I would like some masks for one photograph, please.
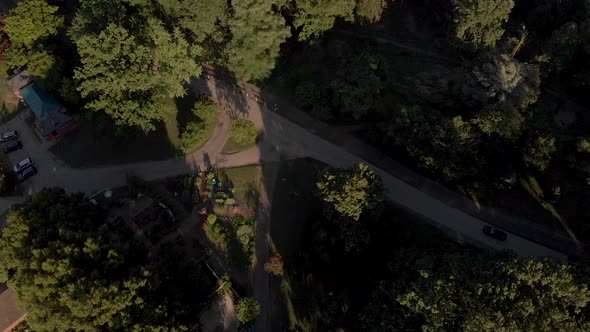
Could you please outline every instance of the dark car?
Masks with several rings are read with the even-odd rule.
[[[8,141],[3,144],[3,149],[4,153],[7,153],[12,152],[18,150],[22,148],[22,145],[20,141]]]
[[[493,238],[501,241],[505,241],[507,238],[507,233],[497,228],[490,226],[484,226],[483,229],[483,233]]]
[[[5,141],[16,140],[18,137],[18,132],[15,130],[11,131],[10,131],[3,133],[0,137],[0,141],[5,142]]]
[[[21,182],[31,177],[36,174],[37,174],[37,169],[33,166],[31,165],[27,167],[22,169],[18,172],[17,173],[17,178],[19,182]]]

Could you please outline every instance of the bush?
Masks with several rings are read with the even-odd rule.
[[[238,318],[241,322],[246,323],[254,321],[260,314],[261,310],[260,306],[256,300],[252,298],[244,298],[240,300],[237,306],[237,314]]]
[[[244,119],[234,119],[232,122],[230,132],[230,136],[223,151],[230,152],[236,152],[244,150],[250,147],[255,145],[258,134],[258,130],[252,121]]]
[[[217,107],[213,102],[207,101],[199,101],[194,105],[193,113],[196,119],[187,123],[185,127],[181,130],[180,141],[180,147],[183,153],[187,154],[192,152],[203,146],[207,141],[211,135],[215,127],[218,112]]]

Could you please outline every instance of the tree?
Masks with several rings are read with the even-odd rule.
[[[9,14],[4,21],[6,25],[5,30],[8,34],[13,45],[17,45],[25,47],[29,49],[33,47],[36,43],[43,39],[57,34],[59,28],[63,26],[64,21],[63,17],[57,15],[58,7],[49,5],[45,0],[26,0],[18,2],[17,6],[9,12]]]
[[[289,29],[285,24],[284,18],[273,10],[273,4],[271,0],[244,0],[233,3],[233,15],[229,20],[229,27],[232,34],[232,38],[226,49],[227,65],[240,81],[257,81],[268,77],[275,66],[275,62],[279,55],[280,46],[290,35]]]
[[[237,316],[239,320],[243,323],[248,323],[253,321],[260,315],[261,311],[260,305],[255,299],[246,297],[240,300],[237,305]]]
[[[17,290],[20,303],[28,311],[27,320],[35,331],[141,331],[186,331],[194,325],[193,310],[201,303],[193,303],[205,298],[212,289],[198,289],[196,285],[207,285],[201,270],[187,263],[188,259],[182,253],[168,247],[152,256],[132,231],[125,221],[118,218],[107,218],[106,212],[95,206],[81,194],[67,195],[63,189],[45,189],[39,193],[32,196],[30,200],[9,214],[7,224],[0,237],[0,282],[6,282]]]
[[[332,101],[334,108],[342,110],[342,112],[351,114],[357,120],[369,115],[369,111],[374,109],[383,89],[383,83],[380,78],[375,72],[379,65],[377,60],[365,59],[344,65],[337,73],[337,78],[331,82],[330,86],[332,90]]]
[[[350,169],[329,169],[325,170],[316,184],[320,198],[342,216],[358,221],[363,213],[368,212],[375,212],[379,210],[383,201],[383,189],[381,178],[365,164],[362,163]]]
[[[416,107],[404,107],[398,112],[396,117],[386,126],[386,138],[395,144],[404,147],[410,155],[418,159],[422,166],[439,172],[447,180],[456,180],[470,177],[478,172],[482,165],[477,156],[479,149],[479,141],[470,123],[465,121],[459,116],[449,119],[439,112],[432,110],[426,110]]]
[[[181,0],[180,4],[182,9],[180,16],[179,25],[184,29],[190,31],[192,39],[196,42],[201,43],[206,39],[210,38],[216,41],[223,41],[226,33],[223,31],[226,29],[228,17],[228,1],[224,0]]]
[[[296,28],[301,28],[299,35],[299,40],[308,40],[318,38],[326,31],[332,28],[337,17],[341,17],[350,22],[354,22],[354,9],[356,4],[356,0],[296,0],[296,10],[293,23]]]
[[[191,77],[200,74],[200,69],[195,60],[195,51],[182,37],[179,30],[175,29],[172,33],[167,32],[156,20],[150,20],[149,35],[153,44],[145,46],[125,28],[112,24],[98,35],[88,34],[77,40],[76,44],[81,58],[82,66],[75,71],[75,79],[80,82],[79,89],[83,97],[89,100],[88,107],[93,110],[107,112],[119,125],[138,126],[147,131],[155,129],[153,122],[162,119],[166,109],[160,105],[162,99],[182,96],[186,92],[183,84],[189,81]]]
[[[373,296],[373,301],[363,313],[363,324],[365,329],[375,331],[407,330],[442,331],[587,331],[590,325],[583,312],[590,301],[590,291],[575,267],[547,260],[519,259],[508,256],[494,256],[484,253],[462,252],[409,252],[403,253],[393,265],[401,279],[383,281]]]
[[[375,23],[380,21],[382,12],[383,12],[383,7],[385,2],[382,0],[359,0],[357,4],[356,11],[356,15],[360,18],[361,22],[365,22],[371,24]]]
[[[528,140],[524,151],[522,157],[524,161],[527,165],[532,166],[536,168],[541,171],[546,170],[551,162],[552,156],[557,150],[555,143],[555,137],[542,135],[538,136],[532,137]]]
[[[116,225],[105,223],[101,212],[81,195],[67,195],[63,190],[47,189],[33,196],[30,201],[9,215],[7,225],[0,238],[0,280],[5,281],[17,289],[20,301],[28,312],[27,321],[38,331],[92,330],[102,327],[115,329],[130,325],[132,311],[141,309],[141,299],[139,293],[148,287],[146,276],[141,269],[129,275],[129,263],[125,259],[125,255],[136,250],[131,239],[131,234],[123,232]],[[119,280],[115,276],[125,276]]]
[[[453,20],[455,24],[455,36],[461,41],[476,49],[494,47],[497,41],[501,38],[504,33],[503,24],[507,22],[511,11],[514,6],[514,0],[452,0],[453,10]]]
[[[266,272],[275,276],[282,276],[284,273],[284,262],[282,257],[280,254],[276,254],[272,256],[268,259],[268,260],[264,265],[264,269]]]

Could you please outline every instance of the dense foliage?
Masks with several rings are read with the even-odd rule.
[[[560,264],[547,260],[516,259],[511,257],[495,257],[485,253],[461,252],[445,252],[441,253],[408,251],[402,254],[391,265],[398,277],[393,280],[383,280],[373,295],[371,303],[366,307],[361,319],[365,329],[373,331],[411,330],[418,329],[429,331],[588,331],[590,324],[584,314],[590,301],[590,292],[578,270],[566,264]]]
[[[182,255],[170,253],[174,259],[153,256],[151,264],[147,259],[147,249],[134,236],[130,228],[119,219],[105,220],[105,213],[80,194],[69,195],[60,189],[45,189],[9,215],[7,225],[0,238],[0,281],[6,282],[17,290],[20,302],[28,312],[27,321],[36,331],[99,330],[123,331],[140,330],[185,330],[194,324],[186,315],[194,298],[187,302],[191,296],[200,296],[193,286],[188,287],[186,279],[193,278],[189,283],[198,282],[200,271],[188,269],[177,261]],[[176,286],[185,288],[186,296],[172,291]]]
[[[213,102],[207,101],[200,101],[194,104],[191,118],[181,130],[180,135],[180,142],[182,151],[186,154],[190,153],[203,146],[211,135],[217,122],[218,110],[217,106]]]

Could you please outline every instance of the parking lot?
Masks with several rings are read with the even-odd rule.
[[[32,159],[33,163],[39,173],[33,176],[18,185],[18,190],[24,193],[30,194],[40,190],[43,186],[38,179],[38,174],[49,171],[54,171],[61,167],[59,162],[47,149],[56,143],[53,141],[47,141],[40,139],[34,131],[33,124],[29,122],[30,112],[27,110],[23,110],[15,117],[6,123],[0,126],[0,133],[15,130],[18,132],[18,139],[22,145],[22,149],[7,153],[2,153],[2,159],[11,171],[15,164],[28,157]]]

